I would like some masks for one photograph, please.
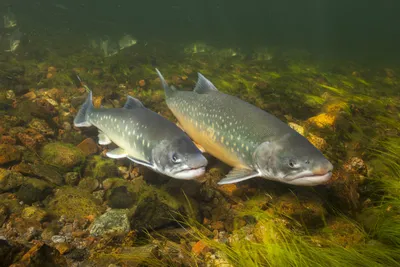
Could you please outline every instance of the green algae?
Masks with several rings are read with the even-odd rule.
[[[98,216],[104,209],[104,207],[100,206],[97,200],[87,191],[82,190],[67,186],[59,188],[52,199],[48,201],[47,205],[47,209],[50,214],[58,217],[63,215],[69,220],[83,218],[87,216]]]
[[[85,157],[81,150],[74,146],[73,145],[59,142],[53,142],[55,143],[50,143],[44,146],[41,152],[41,156],[44,162],[49,165],[56,167],[61,170],[66,172],[67,171],[71,171],[75,168],[83,164],[85,160]]]

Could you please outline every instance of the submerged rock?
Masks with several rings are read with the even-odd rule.
[[[34,178],[27,178],[18,190],[16,194],[17,198],[22,201],[26,204],[30,205],[35,202],[44,200],[46,197],[52,193],[52,188],[50,184],[42,180],[41,180]]]
[[[97,144],[95,142],[92,138],[86,138],[86,139],[81,142],[81,143],[77,145],[77,149],[78,148],[82,151],[84,155],[88,156],[94,154],[96,154],[98,150]]]
[[[87,191],[80,189],[73,188],[68,186],[64,186],[59,189],[55,194],[55,195],[49,202],[47,206],[50,213],[57,216],[61,216],[64,215],[67,220],[72,220],[82,218],[88,216],[98,216],[104,208],[100,206],[94,197]]]
[[[19,161],[21,158],[21,152],[14,147],[13,145],[7,144],[0,144],[0,165],[7,164],[15,161]]]
[[[33,220],[39,222],[41,222],[45,220],[47,216],[48,215],[46,211],[40,208],[34,206],[30,206],[23,209],[21,216],[24,219],[29,220]]]
[[[25,179],[25,177],[21,174],[17,172],[12,171],[5,169],[0,168],[0,193],[3,192],[10,191],[16,189],[21,186]]]
[[[67,265],[65,258],[61,256],[59,252],[55,249],[41,242],[39,242],[32,247],[27,253],[22,256],[21,260],[11,266],[15,267],[26,266],[56,266],[62,267]]]
[[[130,192],[129,192],[126,186],[120,186],[112,189],[110,194],[108,198],[108,204],[111,208],[120,209],[130,208],[133,204],[137,196]]]
[[[116,177],[118,176],[118,169],[113,159],[107,159],[100,156],[95,156],[89,160],[86,167],[84,172],[84,176],[90,176],[102,181],[107,178]]]
[[[72,145],[67,144],[58,142],[50,143],[43,147],[41,154],[43,159],[47,164],[58,167],[60,169],[66,171],[71,170],[75,167],[77,167],[83,163],[85,159],[85,157],[81,150]]]
[[[131,229],[136,229],[140,230],[145,229],[157,229],[172,223],[176,223],[176,218],[179,214],[190,215],[197,217],[197,210],[195,209],[195,205],[190,208],[188,206],[187,199],[181,195],[177,198],[160,189],[158,189],[153,186],[147,186],[142,188],[139,196],[137,206],[132,217],[130,218]]]
[[[90,234],[95,236],[114,235],[112,236],[118,235],[122,235],[130,231],[130,226],[126,210],[114,210],[112,209],[95,219],[93,223],[90,228]]]
[[[44,120],[36,118],[33,118],[29,124],[27,125],[31,128],[37,131],[43,135],[46,136],[53,136],[55,133],[53,129],[51,129],[49,125]]]

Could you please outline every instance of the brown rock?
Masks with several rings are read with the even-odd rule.
[[[25,147],[33,149],[37,148],[38,145],[43,143],[45,141],[45,137],[34,129],[27,129],[23,132],[17,133],[17,136],[19,140]]]
[[[208,248],[206,244],[202,241],[201,240],[197,242],[196,242],[192,248],[192,252],[197,255],[199,255],[204,252],[207,252]]]
[[[22,96],[24,98],[29,99],[27,100],[32,100],[36,99],[37,96],[36,95],[34,91],[31,91],[27,93]]]
[[[317,148],[322,151],[326,149],[328,145],[326,141],[322,138],[312,134],[309,134],[307,137],[307,138],[310,142],[311,143]]]
[[[15,145],[16,143],[16,139],[12,138],[14,137],[8,136],[4,135],[6,136],[1,136],[0,140],[0,144],[6,144]]]
[[[63,255],[68,252],[70,251],[71,247],[68,243],[62,242],[64,243],[57,243],[55,246],[55,247],[59,252],[62,256]]]
[[[77,146],[83,153],[86,156],[90,155],[95,154],[97,153],[98,149],[96,142],[91,138],[87,138],[84,140],[79,144]]]
[[[7,144],[1,144],[0,147],[0,165],[9,163],[15,161],[19,161],[21,158],[21,152],[16,149],[13,145]]]

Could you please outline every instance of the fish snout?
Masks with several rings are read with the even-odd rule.
[[[194,168],[206,167],[208,164],[208,162],[206,158],[201,154],[197,154],[190,158],[189,163],[188,161],[188,166],[191,168],[196,169]]]
[[[328,173],[332,172],[333,168],[333,166],[331,162],[325,159],[324,161],[319,164],[318,164],[312,169],[312,173],[315,175],[324,175]]]

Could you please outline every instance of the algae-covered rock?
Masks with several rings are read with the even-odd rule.
[[[78,172],[69,172],[64,175],[64,179],[66,184],[72,186],[76,186],[79,182],[80,177]]]
[[[44,200],[48,195],[52,193],[52,185],[47,182],[39,179],[33,178],[27,178],[18,190],[16,194],[17,198],[25,203],[29,205],[35,202]]]
[[[73,188],[68,186],[64,186],[59,189],[55,194],[55,195],[49,202],[47,206],[49,212],[54,215],[59,216],[65,215],[66,219],[71,220],[78,218],[82,218],[90,215],[95,216],[99,215],[104,208],[100,206],[94,197],[87,191],[80,189]]]
[[[7,164],[11,162],[17,161],[21,159],[21,152],[12,145],[10,144],[0,144],[0,165],[5,164]]]
[[[85,157],[81,150],[72,145],[59,142],[53,142],[55,143],[50,143],[44,146],[42,150],[41,155],[45,163],[59,168],[64,171],[71,171],[75,167],[79,166],[85,161]]]
[[[41,222],[45,220],[47,216],[48,215],[46,211],[40,208],[34,206],[31,206],[24,208],[21,215],[22,218],[28,220],[33,220],[39,222]]]
[[[304,223],[308,226],[313,227],[323,225],[325,216],[327,215],[327,210],[323,207],[323,203],[321,199],[314,195],[305,196],[301,195],[297,196],[291,193],[287,193],[287,194],[280,196],[274,204],[274,207],[278,212],[296,220]]]
[[[133,204],[136,199],[136,195],[128,191],[127,187],[125,186],[120,186],[111,189],[111,192],[108,198],[108,204],[111,208],[120,209],[130,208]]]
[[[95,219],[93,223],[90,228],[90,234],[96,236],[111,235],[115,236],[116,235],[122,235],[130,231],[130,226],[126,210],[119,210],[121,209],[115,210],[112,209]]]
[[[91,192],[95,191],[99,186],[99,181],[97,179],[90,177],[86,177],[88,178],[83,178],[83,179],[79,181],[78,187],[84,190]]]
[[[37,131],[45,136],[53,136],[54,134],[54,130],[50,128],[50,127],[44,120],[36,118],[33,118],[28,125],[31,128]]]
[[[180,196],[176,197],[169,194],[161,189],[156,188],[153,186],[146,186],[148,187],[143,187],[137,202],[137,206],[130,220],[132,230],[133,229],[156,229],[171,223],[176,222],[175,218],[180,214],[192,215],[191,212],[193,211],[197,216],[197,210],[193,205],[191,211],[184,196]]]
[[[107,178],[116,177],[118,176],[118,169],[113,159],[107,159],[100,156],[95,156],[88,160],[88,162],[84,172],[84,176],[90,176],[102,181]]]
[[[25,179],[25,178],[22,174],[5,169],[0,168],[0,193],[3,192],[10,191],[18,188],[22,184]]]
[[[56,168],[48,165],[40,164],[34,164],[30,167],[32,167],[33,174],[38,177],[42,178],[50,183],[57,185],[62,185],[64,184],[64,180],[62,175],[60,174]]]

